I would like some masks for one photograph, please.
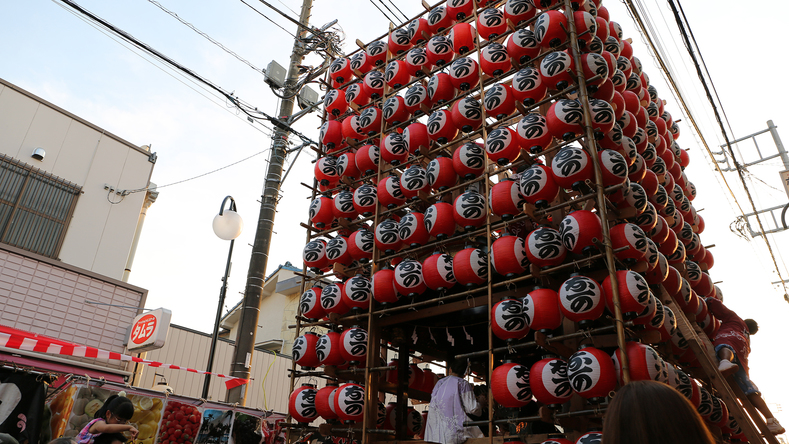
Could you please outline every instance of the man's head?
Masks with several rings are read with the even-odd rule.
[[[744,321],[748,329],[750,335],[753,335],[757,333],[759,329],[758,323],[755,320],[751,319],[746,319]]]

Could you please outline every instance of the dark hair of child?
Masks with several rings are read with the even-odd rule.
[[[604,420],[602,444],[626,444],[630,443],[653,444],[714,444],[715,441],[695,408],[681,393],[664,383],[652,381],[634,381],[619,389],[607,409]]]
[[[134,413],[134,405],[128,398],[115,395],[111,395],[104,403],[101,408],[98,409],[94,415],[94,418],[102,418],[106,419],[106,413],[109,412],[118,418],[127,421],[131,419]]]
[[[753,335],[757,333],[759,329],[759,325],[758,324],[755,320],[751,319],[745,319],[744,321],[749,331],[749,335]]]
[[[103,433],[96,436],[94,440],[94,444],[114,444],[118,442],[122,443],[122,444],[126,443],[126,437],[121,433]]]

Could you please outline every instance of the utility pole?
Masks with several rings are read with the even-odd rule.
[[[239,324],[231,366],[231,376],[245,379],[249,378],[251,361],[254,347],[262,294],[273,226],[279,195],[283,165],[287,152],[288,126],[276,126],[273,137],[268,169],[262,196],[259,216],[246,283]],[[299,27],[290,60],[284,91],[284,95],[277,118],[287,121],[293,111],[297,93],[295,89],[298,79],[300,65],[306,53],[304,43],[300,40],[308,31],[309,18],[311,14],[312,0],[303,0],[299,21],[303,26]],[[228,390],[226,402],[244,405],[248,384]]]

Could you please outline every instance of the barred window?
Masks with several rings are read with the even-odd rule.
[[[78,198],[81,192],[81,187],[77,185],[7,156],[0,154],[0,242],[52,258],[57,259]]]

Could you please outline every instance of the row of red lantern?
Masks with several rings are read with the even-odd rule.
[[[329,331],[320,336],[313,332],[307,332],[295,339],[292,348],[292,357],[294,361],[303,367],[311,369],[327,365],[340,366],[351,363],[361,367],[365,366],[367,350],[367,340],[368,336],[366,330],[358,327],[352,327],[341,332]]]

